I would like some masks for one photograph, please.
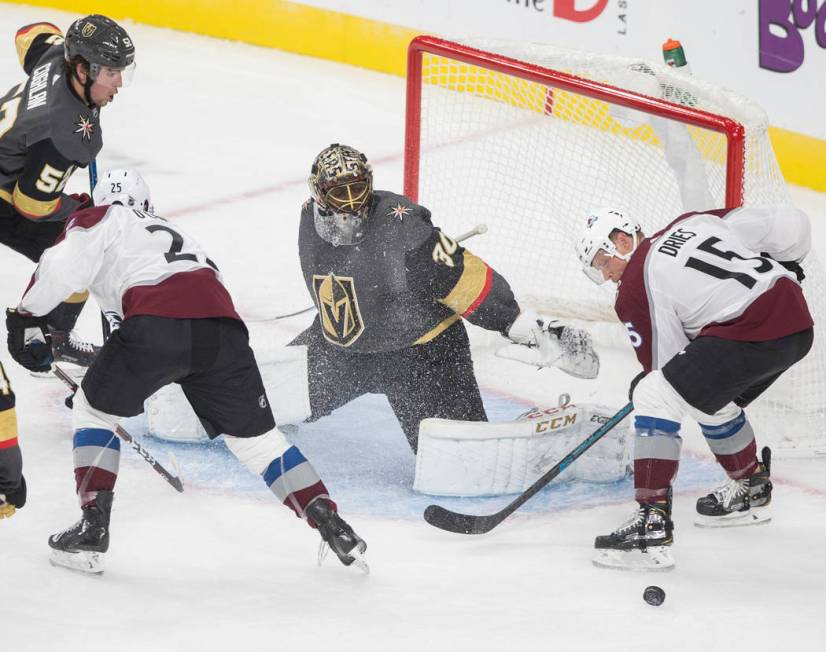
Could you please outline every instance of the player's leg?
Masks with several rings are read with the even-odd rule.
[[[430,342],[410,347],[401,351],[386,354],[381,366],[380,392],[385,393],[413,451],[417,451],[419,427],[421,421],[426,418],[440,418],[469,421],[488,421],[474,372],[466,330],[461,322],[457,322],[438,337]]]
[[[596,555],[594,562],[598,566],[654,570],[667,570],[675,565],[670,550],[673,540],[673,524],[671,520],[671,506],[672,484],[678,469],[682,441],[680,429],[685,407],[680,398],[658,370],[642,378],[633,393],[635,411],[634,464],[634,483],[637,506],[629,517],[614,531],[607,535],[598,536],[595,541]]]
[[[765,447],[759,460],[754,432],[743,408],[756,398],[790,367],[805,356],[811,346],[813,334],[810,330],[766,342],[739,342],[715,338],[698,338],[663,368],[663,372],[688,404],[688,413],[697,420],[712,452],[728,476],[728,480],[697,502],[698,525],[713,527],[753,524],[769,520],[768,514],[758,509],[771,501],[770,451]]]
[[[203,331],[193,335],[193,350],[207,350],[216,339],[208,330],[215,327],[217,346],[214,350],[214,360],[209,364],[195,365],[192,374],[181,381],[183,391],[211,438],[225,433],[225,442],[232,453],[250,470],[261,477],[277,499],[318,531],[346,566],[356,561],[364,568],[362,556],[367,545],[337,513],[337,509],[318,473],[297,447],[291,444],[276,427],[259,371],[243,324],[231,319],[200,320]]]
[[[1,362],[0,363],[0,519],[12,517],[16,510],[22,508],[26,501],[26,485],[22,470],[22,456],[18,441],[18,432],[15,408],[15,395]]]
[[[91,573],[103,572],[103,556],[109,549],[109,523],[120,458],[120,442],[114,431],[119,417],[93,409],[90,404],[82,387],[73,398],[73,456],[76,490],[82,513],[80,520],[68,528],[49,537],[49,544],[52,549],[52,555],[50,560],[53,564]]]
[[[51,561],[55,564],[86,572],[99,573],[103,571],[103,556],[109,547],[110,516],[119,466],[120,442],[114,431],[119,418],[141,414],[145,399],[159,388],[187,371],[191,355],[187,337],[188,327],[185,321],[148,317],[137,317],[128,320],[109,338],[86,375],[73,401],[73,455],[76,490],[82,513],[80,520],[72,526],[50,537],[49,544],[53,550]]]

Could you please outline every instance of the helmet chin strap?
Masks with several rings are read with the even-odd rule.
[[[88,74],[87,75],[86,81],[83,85],[84,89],[84,97],[87,103],[90,107],[95,105],[91,97],[91,88],[94,82]]]

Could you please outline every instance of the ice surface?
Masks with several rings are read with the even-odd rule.
[[[305,650],[636,650],[664,645],[668,650],[823,650],[826,638],[823,610],[826,594],[826,461],[777,460],[774,521],[765,527],[709,532],[692,527],[694,500],[722,478],[697,431],[687,428],[675,508],[677,570],[655,578],[592,568],[592,538],[617,526],[630,508],[630,485],[564,485],[542,493],[489,535],[468,538],[435,530],[418,518],[431,499],[411,492],[414,459],[383,398],[366,396],[319,423],[301,425],[294,438],[320,470],[345,515],[367,541],[372,574],[365,578],[329,560],[321,569],[314,565],[318,536],[276,503],[260,480],[241,468],[220,444],[191,447],[144,440],[163,459],[174,450],[187,481],[186,493],[178,495],[124,446],[105,575],[93,579],[49,566],[46,537],[77,519],[71,463],[71,425],[61,382],[32,378],[0,351],[16,392],[30,503],[11,520],[0,521],[0,585],[3,597],[0,650],[39,651],[105,646],[115,650],[261,650],[287,646]],[[129,27],[138,49],[138,76],[104,111],[105,147],[99,166],[137,165],[151,186],[155,206],[197,237],[220,265],[242,316],[249,319],[254,348],[262,363],[307,324],[308,315],[274,322],[257,321],[310,305],[296,259],[297,221],[312,157],[329,142],[347,142],[367,152],[374,162],[378,187],[401,189],[404,82],[400,79],[277,52],[135,25]],[[552,370],[540,372],[492,356],[500,336],[472,329],[477,372],[492,416],[510,419],[530,404],[555,404],[558,393],[620,406],[637,365],[627,351],[604,350],[600,382],[577,381]],[[0,78],[9,86],[22,77],[10,43],[15,28],[42,19],[67,27],[72,17],[52,10],[0,5],[6,49],[0,61]],[[33,269],[28,261],[0,247],[3,305],[15,305]],[[812,215],[820,254],[826,237],[826,196],[796,189],[795,200]],[[509,497],[467,500],[438,499],[439,504],[478,513],[498,510]],[[643,588],[653,582],[666,589],[666,604],[656,609],[642,602]],[[82,314],[81,334],[99,338],[99,318],[91,305]],[[85,189],[81,171],[71,180],[71,191]]]

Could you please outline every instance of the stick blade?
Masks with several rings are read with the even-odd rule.
[[[430,525],[446,531],[462,534],[483,534],[488,532],[496,526],[500,521],[497,515],[484,516],[468,515],[450,511],[438,505],[428,505],[424,513],[424,518]]]

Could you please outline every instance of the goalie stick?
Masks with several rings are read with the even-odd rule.
[[[315,304],[306,308],[294,312],[263,319],[249,320],[245,320],[251,323],[255,323],[273,321],[289,318],[310,312],[316,309]],[[486,233],[488,229],[487,225],[482,222],[467,232],[455,238],[456,242],[462,242],[474,236]]]
[[[458,513],[434,504],[429,505],[424,512],[424,519],[431,525],[450,532],[466,534],[484,534],[493,529],[537,493],[625,418],[633,410],[633,404],[629,402],[605,423],[584,440],[507,506],[498,512],[488,515],[471,515]]]
[[[125,441],[160,475],[177,491],[182,493],[184,490],[182,481],[179,475],[172,474],[145,449],[140,443],[136,441],[132,435],[119,425],[116,425],[115,432],[119,437]],[[69,387],[75,393],[78,389],[78,384],[66,372],[57,365],[53,365],[52,369],[53,373]],[[174,465],[178,468],[173,456],[171,456]]]

